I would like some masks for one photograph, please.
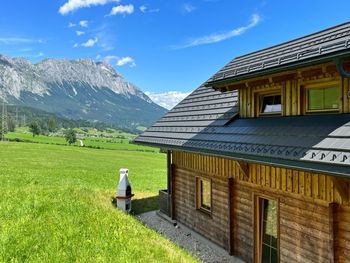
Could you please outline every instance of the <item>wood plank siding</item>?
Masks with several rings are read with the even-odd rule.
[[[340,87],[340,92],[341,94],[339,104],[339,113],[350,113],[350,100],[348,93],[350,90],[350,83],[349,79],[341,77],[337,71],[334,62],[300,69],[293,71],[281,73],[258,78],[247,81],[242,84],[236,84],[236,85],[241,85],[239,89],[240,115],[243,118],[255,117],[259,116],[258,97],[262,93],[274,91],[280,92],[282,104],[282,116],[295,116],[305,114],[305,89],[310,86],[317,85],[325,86],[326,85],[335,85]]]
[[[225,249],[229,248],[230,229],[229,226],[229,208],[228,185],[228,179],[212,178],[212,191],[213,201],[212,199],[213,206],[211,215],[202,211],[196,209],[195,190],[196,176],[204,176],[206,175],[197,174],[190,170],[184,168],[176,167],[174,180],[175,186],[175,190],[172,196],[175,196],[174,205],[175,219],[180,222],[186,225],[205,236]]]
[[[254,205],[255,196],[269,196],[279,201],[279,232],[280,262],[350,262],[350,208],[347,200],[343,200],[345,195],[340,194],[334,184],[331,176],[265,165],[238,162],[228,159],[192,153],[175,151],[173,157],[175,190],[173,194],[174,202],[175,219],[187,225],[193,229],[226,249],[231,249],[232,254],[237,256],[247,262],[254,262],[255,241],[254,228],[255,224]],[[195,180],[196,176],[212,178],[212,214],[208,215],[196,209]],[[346,191],[350,194],[347,186]]]
[[[173,164],[178,168],[184,168],[193,171],[194,175],[198,173],[221,178],[234,178],[235,180],[250,183],[254,188],[261,189],[270,189],[277,193],[289,193],[298,195],[301,198],[317,202],[324,201],[328,203],[334,202],[340,204],[348,201],[343,199],[335,187],[332,180],[332,176],[278,167],[251,163],[248,164],[249,176],[245,176],[237,162],[229,159],[185,152],[173,152]],[[348,187],[348,192],[350,192]]]
[[[233,236],[234,248],[233,254],[239,257],[246,262],[252,262],[254,254],[254,236],[253,207],[253,203],[252,192],[251,188],[240,184],[234,183],[232,199],[233,207],[232,206],[233,226],[232,232]]]
[[[340,206],[338,206],[335,223],[335,231],[336,235],[335,242],[336,251],[335,256],[335,261],[341,263],[349,262],[350,260],[350,207]]]

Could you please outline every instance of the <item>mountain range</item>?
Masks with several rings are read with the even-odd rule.
[[[9,104],[37,108],[66,118],[108,123],[120,127],[150,126],[156,120],[166,113],[166,109],[156,104],[136,86],[125,80],[110,64],[103,62],[96,62],[90,59],[69,60],[65,59],[47,59],[35,64],[24,58],[16,58],[0,55],[0,98]]]

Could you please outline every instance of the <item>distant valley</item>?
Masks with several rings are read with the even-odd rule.
[[[58,59],[47,59],[35,64],[23,58],[16,58],[0,55],[0,99],[6,100],[7,104],[36,108],[56,115],[60,117],[76,120],[86,120],[92,122],[102,122],[117,127],[132,129],[139,126],[147,127],[167,112],[167,110],[156,104],[136,86],[127,81],[108,64],[103,62],[95,62],[89,59],[74,60]]]

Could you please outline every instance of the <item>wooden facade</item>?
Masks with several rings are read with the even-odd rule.
[[[278,92],[281,94],[283,107],[282,110],[282,116],[295,116],[305,114],[305,90],[310,87],[317,86],[327,86],[332,85],[339,86],[341,90],[341,94],[339,104],[340,105],[338,113],[350,113],[350,99],[348,95],[350,91],[350,82],[348,78],[341,77],[337,71],[334,62],[321,65],[303,68],[293,71],[270,75],[253,79],[240,83],[235,83],[235,85],[227,86],[226,89],[240,89],[240,116],[244,118],[251,118],[259,116],[257,101],[258,96],[267,92],[269,93]]]
[[[301,38],[235,58],[221,69],[137,139],[139,143],[162,147],[171,151],[170,180],[171,217],[185,224],[246,262],[350,262],[350,125],[350,22]]]
[[[277,203],[278,216],[278,262],[350,262],[350,180],[330,175],[258,163],[252,163],[230,159],[181,151],[172,151],[173,192],[173,209],[175,219],[187,225],[240,258],[247,262],[261,262],[261,224],[259,199],[273,200]],[[350,80],[340,76],[334,63],[324,64],[257,78],[227,86],[226,89],[239,89],[240,116],[244,118],[260,117],[259,97],[266,95],[281,95],[281,112],[277,115],[288,116],[306,115],[306,97],[307,89],[317,87],[339,87],[339,107],[331,113],[350,113]],[[209,178],[212,183],[212,208],[210,214],[204,213],[196,205],[196,177]]]
[[[254,200],[256,196],[264,196],[278,200],[279,220],[279,256],[280,262],[350,262],[350,209],[348,205],[349,187],[349,179],[336,184],[332,176],[259,164],[238,162],[233,160],[193,153],[176,151],[172,153],[174,190],[173,194],[175,219],[185,224],[240,258],[247,262],[253,262],[257,258],[255,244],[256,240],[255,229],[256,225]],[[195,181],[197,176],[212,178],[212,213],[208,214],[196,209]]]

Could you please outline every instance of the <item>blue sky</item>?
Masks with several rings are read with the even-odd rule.
[[[344,0],[302,0],[285,1],[275,0],[240,0],[195,0],[191,1],[173,0],[48,0],[2,0],[0,11],[0,54],[25,57],[35,62],[48,58],[89,58],[108,61],[126,78],[148,94],[157,102],[169,107],[202,83],[234,57],[289,40],[348,21],[350,17],[350,0]]]

